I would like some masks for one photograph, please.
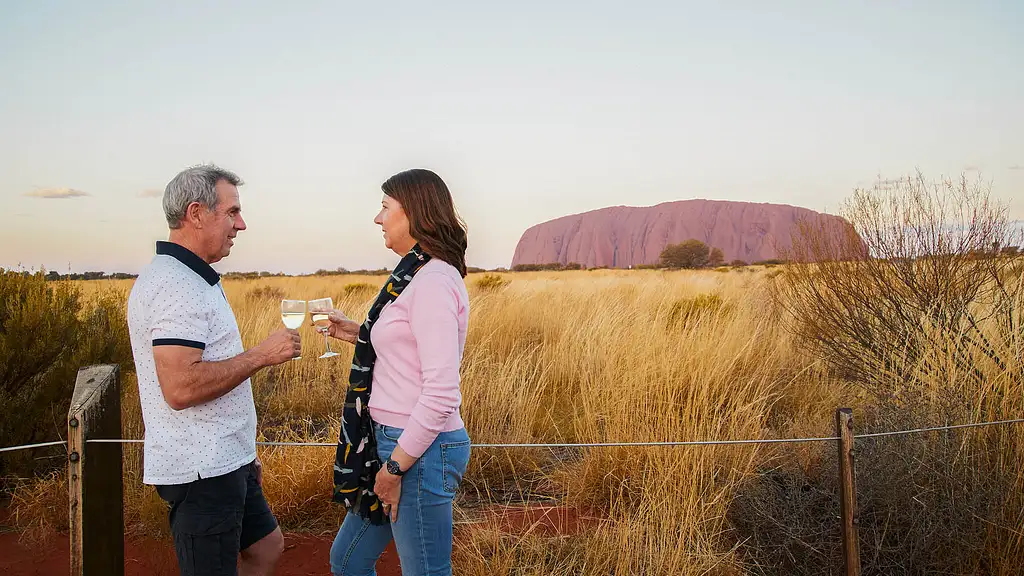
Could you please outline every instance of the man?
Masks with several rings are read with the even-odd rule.
[[[157,242],[155,257],[135,281],[128,302],[128,319],[145,429],[143,483],[153,485],[170,507],[169,518],[181,575],[238,575],[253,576],[272,573],[283,549],[283,535],[261,491],[262,465],[256,457],[256,414],[249,377],[260,369],[288,361],[301,353],[298,331],[281,329],[250,350],[244,350],[236,320],[225,296],[218,273],[210,266],[228,255],[238,232],[245,229],[237,188],[242,182],[234,173],[208,164],[187,169],[175,176],[164,190],[163,207],[170,231],[168,242]]]

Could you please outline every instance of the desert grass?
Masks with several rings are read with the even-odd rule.
[[[463,416],[476,443],[708,440],[832,435],[832,411],[842,404],[870,414],[870,397],[832,375],[820,360],[802,353],[768,302],[769,271],[737,268],[729,271],[593,271],[470,275],[471,321],[462,370]],[[772,573],[742,546],[749,536],[729,521],[735,502],[771,470],[796,469],[812,477],[831,475],[830,445],[598,448],[578,450],[475,448],[456,506],[460,525],[454,558],[459,574],[721,574]],[[332,340],[341,357],[321,360],[324,338],[305,326],[302,359],[254,375],[260,439],[335,442],[352,347]],[[268,500],[285,529],[331,534],[338,527],[343,512],[329,501],[333,448],[260,448]],[[353,319],[362,319],[383,277],[335,276],[224,281],[247,347],[280,327],[279,299],[329,297]],[[565,506],[594,519],[591,529],[568,537],[530,528],[511,533],[483,520],[480,511],[496,504]],[[141,448],[125,447],[126,515],[129,531],[151,534],[166,532],[166,509],[153,490],[140,483]],[[39,534],[66,521],[55,508],[63,496],[60,473],[15,490],[15,507],[22,527]],[[992,566],[1010,566],[1021,557],[1023,544],[999,526],[985,542]],[[140,438],[143,432],[134,379],[125,378],[123,410],[125,437]],[[1000,469],[1015,470],[1022,460],[1018,431],[1005,431],[989,444],[1010,447],[1000,452]],[[1009,491],[1003,521],[1010,526],[1024,506],[1018,492]],[[1021,382],[995,379],[1002,398],[1020,394]],[[127,292],[131,281],[89,285],[88,290]],[[1012,414],[1019,406],[1008,403],[979,416]],[[1014,486],[1024,487],[1024,476],[1018,472]]]

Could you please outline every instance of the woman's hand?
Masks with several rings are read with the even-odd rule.
[[[332,309],[329,314],[330,324],[328,328],[328,334],[332,337],[355,345],[359,332],[360,325],[346,316],[341,310]]]
[[[401,494],[402,478],[392,474],[383,466],[376,475],[374,487],[373,491],[380,499],[384,507],[384,512],[390,516],[392,523],[396,522],[398,517],[398,510]]]

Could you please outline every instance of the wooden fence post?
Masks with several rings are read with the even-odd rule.
[[[854,461],[854,426],[852,408],[839,408],[836,412],[836,428],[838,438],[841,511],[841,525],[845,570],[846,576],[860,576],[861,572],[856,512],[856,491]]]
[[[70,570],[72,576],[124,576],[124,527],[123,504],[122,447],[119,443],[86,443],[93,439],[116,439],[121,437],[121,412],[119,367],[115,365],[98,365],[79,369],[68,417],[68,473],[70,512]]]

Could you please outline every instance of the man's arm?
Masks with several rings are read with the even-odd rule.
[[[202,359],[202,350],[187,346],[171,345],[153,346],[153,352],[157,376],[165,401],[173,410],[180,410],[208,402],[225,395],[257,371],[265,367],[280,364],[300,354],[300,334],[294,330],[282,329],[274,333],[259,345],[230,359],[206,363]]]

